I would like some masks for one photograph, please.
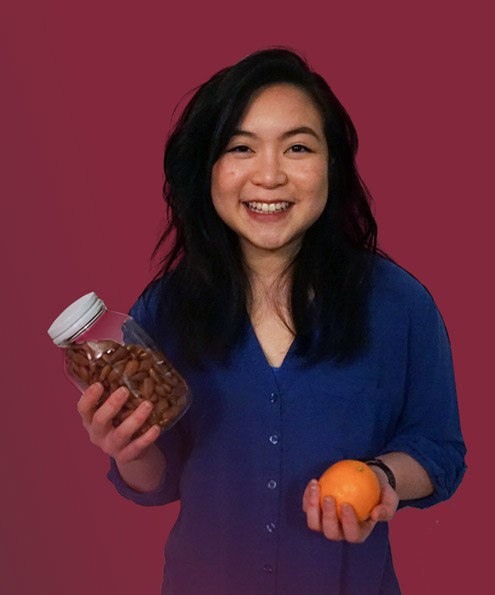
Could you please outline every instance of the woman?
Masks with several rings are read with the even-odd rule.
[[[215,75],[195,92],[168,141],[165,156],[165,195],[171,222],[158,247],[168,238],[174,238],[157,280],[148,287],[131,311],[188,381],[194,402],[182,419],[162,436],[154,426],[138,439],[130,439],[150,413],[146,403],[116,429],[111,421],[127,398],[126,389],[119,389],[97,410],[101,387],[93,384],[80,399],[79,410],[92,441],[113,458],[109,477],[123,496],[143,505],[160,505],[180,498],[181,514],[167,542],[163,594],[300,594],[309,592],[369,595],[400,593],[390,555],[387,526],[399,506],[427,507],[451,496],[463,477],[465,450],[460,430],[449,342],[440,314],[426,288],[376,249],[376,225],[369,206],[369,195],[354,166],[358,140],[351,120],[326,83],[296,53],[277,48],[256,53]],[[317,478],[331,464],[345,458],[368,460],[381,485],[381,500],[368,521],[358,522],[351,507],[344,507],[340,523],[332,497],[320,509]]]

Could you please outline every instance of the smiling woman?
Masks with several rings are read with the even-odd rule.
[[[366,292],[374,262],[367,256],[376,251],[376,224],[370,209],[370,197],[356,170],[357,135],[349,116],[322,77],[310,69],[298,55],[290,51],[277,49],[253,54],[232,67],[221,71],[200,87],[184,111],[168,141],[165,154],[165,198],[170,209],[170,224],[156,249],[157,254],[170,237],[176,237],[171,250],[164,258],[160,275],[176,270],[170,280],[175,286],[163,307],[174,310],[174,318],[183,330],[183,348],[191,360],[200,361],[206,353],[224,360],[243,332],[248,309],[252,321],[257,315],[256,302],[275,313],[270,327],[284,325],[297,335],[297,352],[316,357],[353,358],[365,344]],[[256,273],[250,265],[252,257],[265,264]],[[262,240],[268,250],[259,250],[256,242]],[[326,332],[314,332],[317,326]]]
[[[163,595],[251,595],[255,593],[294,595],[311,592],[377,595],[400,593],[392,562],[387,525],[400,506],[428,507],[451,496],[463,477],[465,449],[460,429],[450,347],[443,321],[428,290],[376,248],[377,228],[369,205],[370,197],[356,170],[357,135],[350,118],[325,81],[296,53],[282,48],[257,52],[215,75],[196,91],[166,144],[164,195],[171,220],[157,247],[157,253],[172,239],[159,273],[130,311],[186,380],[194,397],[190,408],[174,427],[162,433],[154,426],[137,439],[132,438],[150,415],[141,406],[116,428],[112,423],[128,396],[118,390],[97,410],[101,387],[93,384],[82,397],[78,408],[93,442],[111,456],[110,479],[122,495],[141,505],[162,505],[180,498],[182,512],[167,542]],[[338,515],[333,497],[320,499],[318,477],[334,462],[347,459],[367,461],[380,485],[380,501],[363,521],[344,502]]]
[[[274,85],[264,89],[253,98],[224,152],[215,164],[212,173],[212,200],[217,213],[227,226],[238,234],[245,261],[253,270],[257,270],[257,262],[266,251],[272,252],[282,269],[298,251],[305,232],[321,215],[328,199],[328,150],[324,134],[322,117],[311,98],[300,88],[288,85]]]

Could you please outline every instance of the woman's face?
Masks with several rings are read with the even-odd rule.
[[[211,191],[213,204],[220,218],[239,236],[244,255],[248,259],[268,253],[277,253],[290,258],[298,248],[305,232],[321,215],[328,197],[328,151],[324,133],[322,116],[307,93],[290,84],[277,84],[264,89],[254,96],[224,152],[213,166]]]

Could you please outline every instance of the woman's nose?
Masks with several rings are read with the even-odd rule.
[[[252,176],[252,183],[267,188],[274,188],[278,186],[283,185],[287,182],[287,174],[278,156],[274,155],[260,155],[256,160]]]

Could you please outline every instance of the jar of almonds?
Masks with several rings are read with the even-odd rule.
[[[144,399],[153,402],[152,412],[137,434],[142,434],[153,425],[157,424],[163,429],[170,428],[186,411],[190,403],[190,396],[187,384],[140,326],[130,316],[107,309],[102,300],[93,292],[85,295],[73,303],[60,314],[49,328],[48,333],[56,345],[64,349],[64,364],[65,372],[75,385],[82,391],[95,382],[100,382],[104,389],[99,405],[105,401],[113,391],[122,386],[128,387],[130,395],[125,404],[114,419],[114,425],[118,425],[136,409]]]

